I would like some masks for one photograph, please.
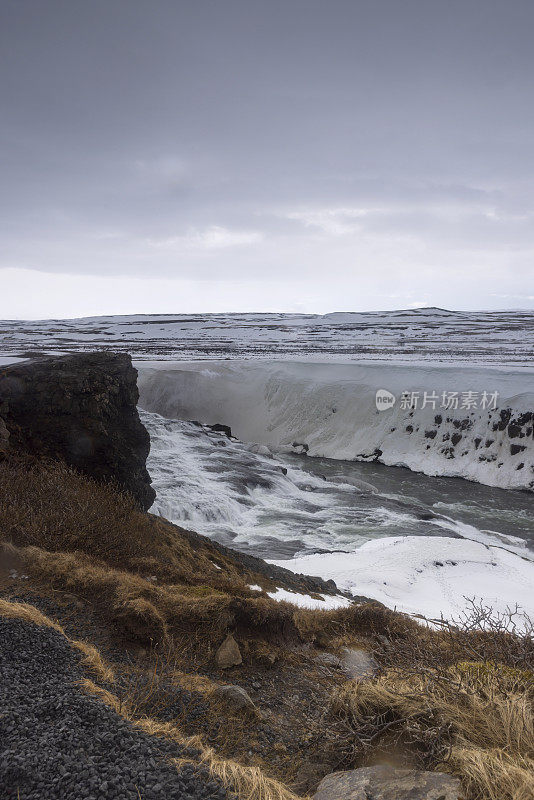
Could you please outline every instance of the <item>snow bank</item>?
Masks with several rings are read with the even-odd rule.
[[[350,606],[352,601],[340,595],[336,596],[322,595],[315,597],[309,595],[292,592],[279,588],[274,592],[267,593],[269,597],[277,601],[283,601],[288,602],[301,608],[326,610]]]
[[[392,608],[409,613],[418,613],[432,619],[456,617],[466,606],[465,598],[477,598],[501,611],[519,604],[526,613],[534,617],[534,565],[532,560],[499,547],[466,540],[443,537],[419,537],[410,536],[384,538],[368,542],[352,553],[315,554],[289,560],[271,562],[300,573],[317,575],[325,579],[333,579],[340,589],[375,599]]]
[[[2,366],[6,366],[17,363],[21,362],[25,359],[18,357],[0,356],[0,367]]]
[[[490,368],[364,363],[355,364],[263,361],[138,362],[141,407],[167,417],[227,424],[241,440],[267,445],[284,452],[305,452],[309,455],[348,460],[374,460],[389,465],[399,465],[431,475],[460,477],[503,488],[534,489],[534,371],[523,369]],[[397,397],[394,406],[379,412],[375,403],[377,390],[386,390]],[[457,392],[460,398],[459,409],[443,408],[443,392]],[[402,392],[418,392],[418,408],[404,408],[401,399]],[[480,407],[483,393],[499,393],[495,409]],[[460,408],[465,392],[476,392],[477,408]],[[438,398],[422,408],[425,392]]]

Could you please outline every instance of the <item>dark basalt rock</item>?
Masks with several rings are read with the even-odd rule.
[[[230,427],[223,424],[218,423],[211,425],[205,426],[209,428],[213,431],[222,433],[228,437],[226,438],[232,438],[232,433]]]
[[[155,493],[145,464],[150,446],[149,434],[140,421],[136,405],[138,400],[137,373],[128,354],[101,352],[54,357],[45,357],[5,367],[0,372],[0,403],[12,450],[62,460],[86,475],[101,481],[113,480],[132,495],[142,509],[146,510],[153,504]]]
[[[510,447],[510,451],[511,455],[515,455],[526,450],[526,446],[514,444],[513,443]]]
[[[510,423],[508,427],[508,434],[509,438],[514,438],[518,437],[523,438],[524,436],[521,426],[516,423]]]

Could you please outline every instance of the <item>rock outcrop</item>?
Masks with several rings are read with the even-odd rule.
[[[444,773],[420,771],[408,769],[396,769],[386,766],[374,766],[343,772],[332,773],[322,780],[312,800],[460,800],[460,780]]]
[[[141,423],[137,410],[137,373],[128,354],[101,352],[34,359],[3,368],[0,372],[0,405],[12,450],[62,460],[86,475],[101,481],[114,480],[117,485],[131,494],[142,509],[147,511],[156,496],[145,464],[150,445],[149,434]]]

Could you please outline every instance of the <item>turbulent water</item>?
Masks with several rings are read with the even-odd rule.
[[[392,607],[432,618],[458,616],[470,597],[503,611],[517,605],[534,616],[534,517],[531,493],[484,486],[456,478],[430,477],[399,467],[273,452],[261,445],[249,445],[199,423],[167,418],[141,410],[142,419],[151,434],[151,451],[148,464],[157,494],[153,511],[222,543],[282,564],[297,572],[335,579],[338,587],[356,595],[375,598]]]
[[[199,424],[166,418],[141,410],[141,418],[151,435],[151,450],[148,465],[157,494],[154,510],[173,521],[207,535],[224,544],[273,559],[340,550],[353,551],[364,542],[381,537],[402,535],[447,536],[499,543],[514,550],[534,546],[534,509],[531,496],[524,492],[512,492],[468,483],[458,479],[433,478],[416,474],[404,468],[268,452],[267,448],[248,445]]]

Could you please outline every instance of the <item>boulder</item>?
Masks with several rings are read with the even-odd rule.
[[[208,428],[215,432],[223,433],[228,438],[232,438],[232,433],[230,427],[224,424],[216,423],[217,424],[207,425]]]
[[[4,367],[0,375],[0,403],[5,424],[10,435],[11,448],[28,454],[59,459],[83,473],[100,481],[112,480],[121,488],[129,492],[144,511],[150,507],[155,497],[146,465],[150,444],[149,434],[140,421],[137,409],[138,394],[137,373],[128,354],[101,352],[35,359]]]
[[[216,664],[220,669],[225,669],[242,664],[242,657],[238,646],[232,634],[228,634],[227,636],[216,652],[215,657]]]
[[[343,648],[340,659],[342,668],[349,677],[354,679],[374,676],[378,670],[378,665],[371,655],[365,650],[358,648]]]
[[[461,800],[460,780],[444,773],[392,768],[388,766],[373,766],[327,775],[321,782],[314,796],[314,800]]]
[[[256,706],[247,692],[242,687],[235,685],[224,685],[217,687],[214,691],[213,696],[223,701],[228,706],[233,709],[241,711],[244,710],[255,710]]]

